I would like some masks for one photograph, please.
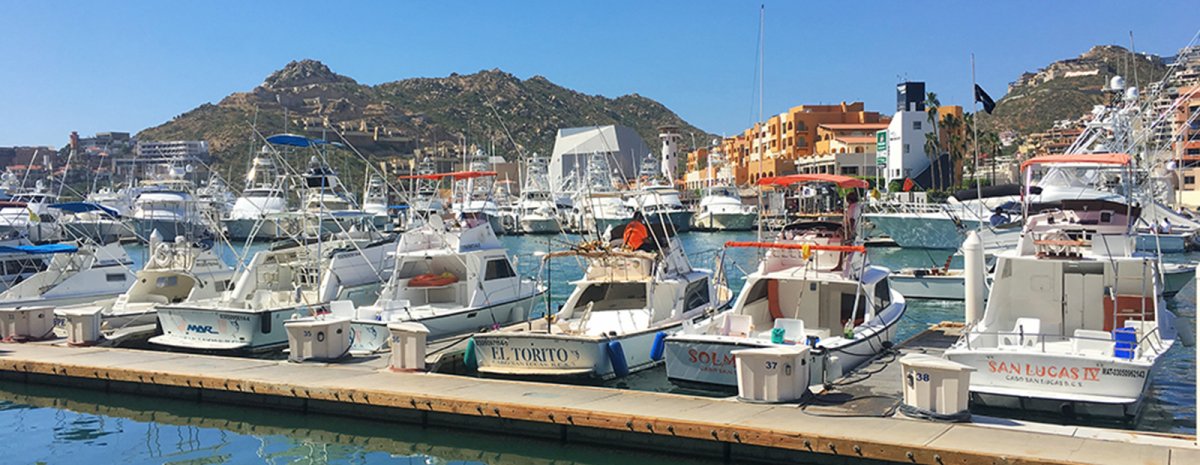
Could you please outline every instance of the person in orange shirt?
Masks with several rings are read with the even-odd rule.
[[[631,221],[624,227],[623,236],[623,244],[626,249],[631,250],[639,250],[650,251],[651,247],[647,240],[649,234],[646,226],[644,224],[642,212],[635,212]]]

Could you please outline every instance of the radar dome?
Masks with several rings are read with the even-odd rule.
[[[1119,76],[1114,76],[1110,81],[1110,89],[1114,91],[1123,91],[1125,88],[1125,81],[1123,77]]]

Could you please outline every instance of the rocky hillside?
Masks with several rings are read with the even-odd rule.
[[[206,139],[218,159],[242,158],[254,146],[252,126],[265,135],[283,131],[285,118],[290,131],[339,140],[334,128],[367,156],[383,156],[457,146],[463,134],[469,142],[485,146],[495,144],[497,154],[511,158],[520,151],[514,148],[506,133],[526,152],[550,153],[557,128],[585,125],[620,124],[634,128],[655,148],[658,126],[677,125],[683,133],[694,132],[703,141],[712,137],[687,123],[660,103],[636,94],[612,98],[581,93],[556,85],[540,75],[523,80],[497,69],[466,75],[453,74],[443,78],[416,78],[369,86],[331,71],[325,64],[311,60],[295,61],[268,76],[263,83],[248,92],[232,94],[217,104],[205,104],[138,134],[141,139]]]
[[[1009,86],[1007,94],[997,102],[997,106],[990,118],[984,117],[984,124],[991,124],[1000,131],[1011,130],[1023,135],[1047,130],[1056,120],[1075,119],[1089,112],[1094,105],[1104,103],[1108,97],[1102,90],[1112,76],[1123,75],[1129,85],[1135,85],[1135,68],[1137,82],[1144,88],[1163,77],[1167,68],[1161,57],[1149,54],[1131,55],[1127,49],[1117,46],[1097,46],[1077,57],[1055,62],[1035,72],[1024,73]],[[991,91],[993,96],[999,92]]]

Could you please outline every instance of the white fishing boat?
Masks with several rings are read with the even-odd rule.
[[[731,353],[737,349],[809,345],[810,385],[833,381],[890,347],[907,306],[904,296],[889,287],[888,269],[869,265],[856,228],[859,221],[851,205],[848,222],[837,219],[815,219],[799,221],[785,226],[773,242],[727,243],[726,247],[756,247],[765,252],[756,270],[748,275],[741,291],[730,310],[685,326],[679,333],[665,338],[665,352],[668,379],[677,384],[714,389],[728,389],[737,387],[735,356]],[[759,180],[759,185],[789,186],[794,184],[831,183],[843,188],[866,189],[866,181],[839,175],[800,174]]]
[[[743,204],[738,190],[730,186],[716,186],[705,188],[693,218],[693,225],[695,229],[709,231],[747,231],[754,228],[758,215],[756,207]]]
[[[83,304],[60,307],[54,312],[60,319],[70,314],[95,313],[100,316],[103,330],[112,331],[139,326],[156,324],[157,320],[156,311],[159,306],[187,301],[215,298],[230,288],[234,270],[220,259],[209,246],[186,242],[182,236],[177,236],[173,242],[163,242],[157,234],[152,234],[148,244],[150,255],[144,267],[136,273],[135,278],[125,291],[116,297]]]
[[[288,210],[288,196],[284,190],[285,185],[269,148],[265,146],[253,160],[249,171],[246,176],[246,187],[234,203],[229,213],[222,221],[227,237],[237,240],[244,240],[248,238],[274,240],[287,237],[288,233],[285,227],[288,223],[283,220]]]
[[[909,299],[952,300],[960,301],[965,299],[965,276],[962,269],[932,268],[906,268],[893,272],[890,283],[893,288]],[[1182,290],[1194,278],[1196,265],[1162,263],[1163,297],[1172,297]],[[986,281],[991,282],[990,273]]]
[[[47,190],[39,180],[34,189],[22,192],[9,193],[13,196],[9,200],[0,202],[0,235],[17,234],[37,243],[63,240],[62,230],[56,219],[58,212],[51,208],[57,201],[58,197]]]
[[[134,281],[134,272],[130,269],[132,262],[122,247],[117,242],[106,245],[61,243],[57,244],[0,246],[0,253],[23,253],[31,255],[53,254],[44,269],[13,285],[0,294],[0,308],[43,306],[53,307],[83,303],[116,296],[125,291]]]
[[[520,231],[529,234],[555,234],[561,231],[559,211],[557,203],[549,187],[547,170],[548,165],[546,160],[535,155],[534,159],[528,164],[520,198],[515,207],[516,215]]]
[[[0,239],[0,292],[27,279],[33,275],[46,269],[53,254],[47,253],[31,253],[25,249],[34,246],[31,242],[24,238]]]
[[[434,340],[508,325],[526,318],[537,298],[546,291],[535,282],[517,275],[515,266],[487,222],[481,221],[473,226],[447,228],[437,215],[415,228],[404,233],[394,252],[395,264],[394,270],[373,304],[356,308],[350,303],[332,302],[331,309],[333,316],[352,318],[353,341],[352,350],[359,352],[372,352],[385,348],[389,337],[387,324],[397,322],[415,322],[423,324],[429,331],[428,337]]]
[[[130,228],[123,222],[119,213],[115,210],[96,203],[84,202],[64,202],[49,206],[58,212],[57,220],[65,235],[73,240],[98,243],[111,243],[131,234]]]
[[[656,341],[680,328],[686,322],[701,318],[723,307],[727,302],[728,290],[718,286],[711,271],[691,268],[680,244],[663,237],[663,249],[651,252],[610,248],[607,243],[586,244],[574,250],[550,253],[544,258],[573,257],[587,262],[584,278],[574,282],[575,289],[560,309],[544,318],[535,318],[494,331],[476,334],[472,339],[479,373],[507,377],[596,380],[617,378],[658,365],[662,360],[653,354]]]
[[[464,176],[455,176],[453,181],[464,181],[458,189],[450,209],[461,218],[468,216],[485,218],[490,224],[495,234],[503,234],[507,232],[501,216],[500,206],[495,197],[495,186],[491,179],[496,174],[492,169],[493,161],[504,161],[498,157],[490,157],[478,150],[468,160],[468,171],[458,172]]]
[[[343,234],[321,239],[311,239],[300,245],[284,243],[256,253],[248,265],[237,274],[232,288],[213,298],[193,300],[159,306],[157,312],[163,334],[150,339],[153,344],[192,350],[215,352],[253,352],[273,350],[286,345],[287,337],[282,325],[285,320],[313,315],[326,309],[332,300],[347,300],[360,305],[375,301],[383,279],[391,272],[396,238],[363,234]]]
[[[364,188],[362,207],[363,212],[370,217],[371,224],[376,228],[381,229],[387,228],[390,222],[388,195],[388,187],[383,178],[378,175],[371,174]]]
[[[1027,215],[1024,232],[1016,248],[997,255],[993,285],[980,321],[970,322],[960,339],[944,353],[947,359],[976,368],[970,382],[971,400],[977,405],[1083,416],[1096,416],[1129,419],[1137,417],[1156,369],[1175,342],[1174,316],[1165,309],[1157,257],[1136,255],[1132,227],[1140,213],[1125,204],[1110,202],[1108,207],[1094,203],[1083,208],[1057,210]],[[1124,153],[1040,157],[1025,161],[1021,169],[1062,163],[1118,166],[1129,170],[1130,157]]]

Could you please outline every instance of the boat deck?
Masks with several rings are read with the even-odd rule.
[[[877,397],[898,395],[898,363],[866,366],[862,381],[841,383],[823,397],[826,405],[801,408],[795,404],[753,404],[721,399],[596,387],[519,382],[430,373],[394,372],[384,368],[388,355],[355,358],[339,363],[304,363],[101,347],[78,348],[46,343],[0,344],[0,378],[27,382],[329,414],[479,430],[562,441],[595,443],[719,458],[733,463],[756,462],[848,463],[869,459],[890,462],[942,465],[956,463],[1091,464],[1200,464],[1200,450],[1192,446],[1194,438],[1041,426],[988,427],[975,424],[949,424],[880,416],[891,408]],[[951,335],[927,331],[900,349],[932,351]],[[840,404],[830,401],[832,395],[850,396]]]

